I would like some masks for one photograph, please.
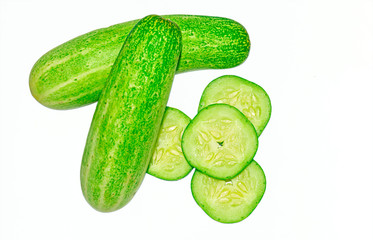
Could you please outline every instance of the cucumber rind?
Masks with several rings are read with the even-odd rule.
[[[258,188],[259,192],[252,202],[247,205],[244,209],[237,212],[242,213],[243,210],[245,213],[237,217],[233,217],[229,219],[219,214],[219,210],[225,210],[229,207],[225,207],[220,209],[217,207],[211,206],[203,199],[201,199],[200,193],[197,189],[199,183],[196,178],[206,177],[210,177],[208,175],[204,174],[197,170],[194,173],[191,180],[191,190],[193,198],[197,204],[209,217],[218,222],[228,224],[232,223],[236,223],[244,220],[252,214],[252,213],[257,207],[261,201],[265,193],[266,189],[266,177],[264,172],[260,165],[254,160],[253,160],[248,167],[243,170],[245,170],[250,167],[257,167],[256,171],[260,172],[262,176],[261,183],[262,187]],[[224,180],[216,179],[215,180],[222,181]],[[230,213],[233,211],[226,211]],[[206,196],[201,196],[204,197]]]
[[[181,49],[181,33],[179,27],[170,21],[154,15],[149,15],[137,23],[128,36],[114,64],[104,89],[101,95],[92,120],[83,155],[80,174],[82,192],[88,203],[95,209],[102,212],[110,212],[120,209],[132,199],[143,181],[157,137],[170,92]],[[162,58],[156,57],[162,54]]]
[[[95,30],[84,34],[59,45],[46,53],[37,60],[31,70],[29,78],[29,87],[32,95],[40,104],[53,109],[71,109],[81,107],[97,101],[105,84],[111,68],[128,34],[139,19]],[[182,51],[177,69],[178,73],[195,70],[231,68],[242,64],[248,57],[251,45],[249,36],[245,28],[239,23],[231,19],[220,17],[189,15],[166,15],[165,18],[175,23],[180,27],[183,36]]]
[[[185,158],[192,167],[196,168],[200,172],[204,173],[204,174],[216,179],[225,180],[233,178],[240,174],[252,161],[258,149],[258,138],[257,134],[253,125],[246,117],[246,116],[235,107],[227,104],[221,103],[215,103],[217,104],[212,104],[206,107],[201,111],[194,117],[186,128],[183,135],[181,143],[182,148]],[[190,130],[194,125],[194,124],[198,119],[204,111],[208,111],[210,109],[219,106],[224,106],[225,108],[234,109],[235,114],[237,114],[241,119],[251,130],[251,134],[253,134],[253,139],[255,139],[254,146],[253,145],[254,151],[241,162],[241,167],[230,173],[222,174],[224,175],[218,174],[218,175],[214,173],[214,167],[202,167],[195,164],[190,157],[186,148],[186,140],[187,136],[191,130]]]
[[[170,173],[161,169],[166,164],[166,159],[160,162],[160,164],[154,165],[153,163],[154,155],[159,144],[159,139],[162,133],[162,128],[164,128],[164,121],[168,121],[168,122],[172,121],[175,125],[179,125],[179,127],[183,128],[182,133],[183,133],[186,127],[189,123],[191,121],[190,117],[178,109],[170,107],[167,107],[162,122],[160,134],[159,134],[156,146],[153,152],[153,155],[148,168],[147,173],[157,178],[168,181],[174,181],[179,180],[185,177],[190,173],[193,168],[185,159],[184,155],[181,150],[182,156],[185,162],[182,166],[178,165],[178,171],[173,171]],[[179,144],[181,149],[181,135]],[[168,133],[163,133],[166,134]]]
[[[244,89],[251,90],[251,92],[260,95],[259,100],[261,109],[265,108],[264,109],[264,117],[260,118],[254,118],[249,116],[249,113],[245,112],[243,108],[236,103],[237,102],[232,103],[226,100],[222,101],[221,98],[219,102],[228,104],[233,106],[240,110],[253,124],[259,137],[267,125],[271,117],[272,107],[270,99],[266,91],[262,87],[255,83],[241,77],[233,75],[223,75],[213,80],[207,85],[202,94],[200,100],[199,104],[198,111],[211,104],[217,103],[219,101],[214,100],[215,95],[220,97],[227,93],[228,90],[227,85],[234,86],[239,89]],[[248,99],[247,103],[250,103],[251,99]]]

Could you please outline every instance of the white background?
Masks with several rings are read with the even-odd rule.
[[[373,0],[324,0],[212,1],[190,0],[181,2],[161,0],[153,1],[74,0],[54,1],[0,0],[0,239],[216,239],[295,240],[352,239],[373,240]],[[79,171],[84,145],[95,105],[68,111],[56,111],[44,107],[34,100],[29,91],[28,76],[34,62],[48,50],[76,36],[95,29],[153,14],[171,14],[176,13],[210,15],[232,18],[244,25],[249,32],[252,43],[250,55],[245,63],[233,69],[199,71],[176,75],[168,106],[179,108],[192,118],[196,113],[200,96],[205,86],[216,77],[227,74],[234,74],[258,83],[267,91],[272,100],[273,110],[270,122],[260,138],[259,150],[255,158],[264,169],[267,179],[267,189],[262,201],[250,217],[238,224],[221,224],[209,218],[195,203],[190,192],[190,175],[178,182],[166,182],[147,175],[140,189],[132,201],[119,211],[104,214],[94,210],[86,203],[80,190]]]

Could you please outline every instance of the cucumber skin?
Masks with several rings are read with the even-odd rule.
[[[119,209],[131,200],[138,189],[145,175],[159,131],[181,50],[181,33],[179,27],[175,24],[158,16],[151,15],[141,20],[134,28],[128,36],[121,50],[110,74],[106,85],[97,105],[88,135],[81,166],[81,185],[83,194],[89,204],[95,209],[102,212],[110,212]]]
[[[82,35],[60,45],[46,53],[36,62],[31,71],[29,79],[29,84],[32,95],[39,102],[45,106],[54,109],[70,109],[84,106],[97,101],[105,84],[107,77],[127,35],[138,20],[135,20],[92,31]],[[168,15],[164,17],[179,25],[183,39],[182,54],[177,71],[178,73],[201,69],[218,69],[234,67],[244,62],[248,56],[250,48],[250,42],[248,34],[245,28],[237,22],[227,18],[191,15]]]

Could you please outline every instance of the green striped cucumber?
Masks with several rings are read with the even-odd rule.
[[[181,50],[181,33],[179,27],[170,21],[155,15],[150,15],[139,21],[128,36],[117,58],[109,75],[107,82],[98,102],[88,135],[81,166],[81,185],[84,196],[89,204],[98,211],[107,212],[114,211],[122,207],[131,200],[143,180],[155,145],[179,58]]]
[[[30,90],[34,98],[42,104],[52,109],[70,109],[80,107],[97,101],[105,84],[108,75],[113,64],[126,37],[138,20],[134,20],[87,33],[60,45],[46,53],[36,62],[31,71],[29,79]],[[201,69],[217,69],[234,67],[245,61],[249,53],[250,47],[250,41],[246,29],[236,21],[226,18],[205,16],[187,15],[169,15],[163,17],[176,23],[182,31],[182,53],[177,73]]]
[[[192,169],[184,157],[181,146],[181,142],[182,136],[191,119],[181,111],[175,108],[167,107],[165,112],[155,148],[147,172],[151,175],[164,180],[170,180],[168,181],[178,180],[185,177]]]

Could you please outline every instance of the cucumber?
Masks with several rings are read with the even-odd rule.
[[[182,135],[185,129],[190,122],[190,118],[178,109],[167,107],[163,118],[161,128],[153,155],[147,172],[151,175],[164,180],[178,180],[185,177],[192,169],[192,168],[185,159],[181,147],[181,141]]]
[[[240,110],[251,122],[254,125],[259,137],[269,121],[271,114],[271,102],[269,97],[263,88],[256,84],[238,76],[230,75],[224,75],[210,82],[203,92],[199,105],[199,111],[209,105],[216,103],[225,103],[233,106]]]
[[[150,15],[139,21],[129,34],[116,60],[110,73],[105,87],[96,108],[89,131],[81,165],[81,185],[83,194],[88,203],[96,210],[104,212],[110,212],[119,209],[131,200],[138,189],[144,177],[155,145],[179,58],[181,49],[181,33],[179,27],[170,21],[154,15]]]
[[[208,216],[217,221],[223,223],[235,223],[243,220],[249,216],[258,205],[264,194],[266,187],[266,180],[264,172],[257,162],[253,160],[248,167],[247,167],[238,175],[236,177],[229,180],[220,180],[212,178],[196,170],[192,178],[191,185],[192,195],[197,203],[205,212]]]
[[[87,33],[60,45],[43,55],[34,65],[30,73],[29,82],[31,92],[34,98],[45,106],[55,109],[70,109],[80,107],[97,101],[105,84],[107,77],[125,39],[129,32],[139,20],[134,20]],[[179,25],[182,32],[183,43],[182,48],[182,54],[177,72],[183,72],[201,69],[217,69],[234,67],[245,61],[248,56],[250,48],[250,41],[247,32],[243,26],[235,21],[227,18],[190,15],[169,15],[164,17]]]
[[[258,148],[258,138],[255,129],[248,119],[236,108],[226,104],[212,104],[200,111],[186,128],[182,138],[182,149],[185,156],[190,165],[194,167],[198,170],[212,177],[220,179],[229,179],[234,177],[242,171],[252,160]]]

